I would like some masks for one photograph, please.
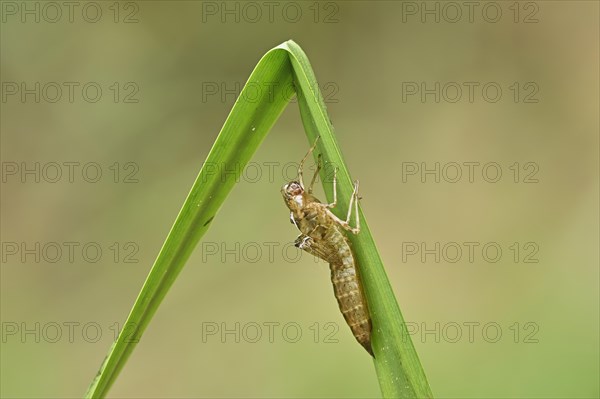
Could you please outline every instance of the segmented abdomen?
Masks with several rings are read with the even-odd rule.
[[[365,297],[358,273],[357,266],[348,241],[338,229],[334,228],[330,233],[330,241],[337,250],[338,254],[337,261],[330,264],[331,274],[331,278],[340,310],[358,342],[373,356],[371,344],[371,332],[372,326]]]

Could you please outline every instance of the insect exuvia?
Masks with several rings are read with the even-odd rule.
[[[302,233],[295,239],[295,246],[329,263],[334,291],[340,310],[358,342],[373,356],[371,344],[371,321],[355,258],[348,239],[344,234],[343,229],[357,235],[360,231],[358,209],[358,180],[354,185],[354,189],[349,206],[346,220],[342,220],[332,213],[330,209],[335,208],[337,201],[336,187],[337,183],[337,169],[334,170],[333,187],[334,201],[329,204],[321,203],[312,193],[314,184],[321,167],[321,155],[318,156],[317,168],[309,186],[305,189],[303,178],[303,164],[315,148],[318,138],[300,163],[297,180],[292,181],[282,187],[281,191],[285,202],[290,211],[290,220]],[[351,227],[349,223],[353,207],[356,219],[356,227]]]

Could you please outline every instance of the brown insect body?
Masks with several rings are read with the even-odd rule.
[[[301,167],[308,154],[301,163],[299,174],[299,180],[290,182],[282,188],[282,194],[285,202],[291,212],[291,222],[297,226],[301,233],[295,241],[295,245],[311,254],[320,258],[329,263],[331,272],[331,278],[340,310],[358,342],[373,356],[371,345],[371,332],[372,326],[364,293],[360,280],[355,258],[352,252],[350,242],[341,229],[348,230],[356,234],[359,230],[358,226],[354,228],[349,227],[348,220],[343,221],[333,214],[329,209],[334,207],[336,203],[336,194],[332,204],[324,204],[311,194],[312,189],[320,164],[308,190],[304,190]],[[357,182],[350,205],[350,211],[354,202],[356,212],[358,197],[357,193],[358,185]],[[334,194],[336,182],[334,176]],[[315,148],[314,144],[309,153]]]

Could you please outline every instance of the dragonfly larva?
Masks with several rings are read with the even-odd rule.
[[[332,203],[328,204],[321,203],[312,193],[314,184],[321,167],[321,155],[318,156],[317,168],[308,189],[305,189],[303,178],[303,164],[315,148],[318,138],[300,163],[298,171],[298,179],[285,184],[281,191],[285,202],[290,211],[290,220],[302,233],[295,239],[295,246],[329,263],[334,291],[340,309],[353,334],[359,343],[373,356],[371,344],[371,321],[355,258],[348,239],[344,234],[343,229],[357,235],[360,231],[358,211],[358,181],[355,182],[354,189],[349,206],[346,220],[342,220],[332,213],[330,209],[335,208],[337,201],[336,185],[337,181],[336,174],[338,169],[334,169],[333,190],[334,199]],[[352,228],[349,224],[353,206],[356,218],[356,227]]]

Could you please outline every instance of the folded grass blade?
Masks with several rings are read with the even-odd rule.
[[[338,194],[339,209],[347,208],[352,186],[349,173],[344,163],[313,72],[305,54],[295,42],[288,41],[266,53],[258,63],[235,103],[181,209],[127,319],[126,326],[112,347],[87,392],[86,397],[104,397],[120,372],[165,296],[197,244],[217,215],[218,211],[244,168],[290,100],[291,84],[295,87],[302,119],[310,144],[321,134],[318,151],[322,154],[325,162],[331,162],[338,166],[339,189]],[[374,361],[383,397],[432,397],[429,386],[405,326],[382,263],[365,219],[361,212],[361,234],[350,238],[360,263],[365,266],[361,270],[374,327],[373,338]],[[258,100],[254,91],[251,95],[247,90],[257,83],[264,87],[267,83],[274,91],[262,90]],[[224,174],[214,173],[215,165],[237,172]],[[325,185],[326,195],[330,201],[332,197],[331,187]]]

